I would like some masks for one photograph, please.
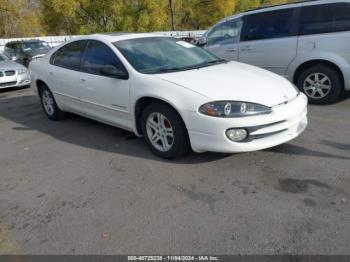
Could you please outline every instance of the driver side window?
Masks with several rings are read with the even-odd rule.
[[[241,25],[242,24],[240,19],[235,19],[237,20],[230,20],[220,24],[213,28],[213,29],[209,34],[207,38],[207,44],[208,46],[218,44],[224,44],[237,43],[239,40]]]
[[[126,69],[116,55],[108,46],[101,42],[95,40],[91,40],[88,44],[83,60],[83,71],[90,74],[103,75],[100,70],[103,68],[107,68],[116,69],[123,72],[127,73]]]

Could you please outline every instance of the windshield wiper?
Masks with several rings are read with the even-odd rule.
[[[207,61],[191,66],[187,68],[190,69],[198,69],[209,66],[225,63],[228,63],[228,61],[224,59],[217,59],[215,60]]]
[[[159,68],[161,69],[157,70],[157,73],[161,73],[174,72],[183,70],[187,70],[181,67],[174,67],[172,68]]]
[[[223,59],[216,59],[218,60],[206,61],[202,63],[188,66],[184,67],[180,67],[164,68],[160,68],[158,71],[157,69],[157,73],[166,73],[171,72],[184,71],[188,70],[197,69],[208,66],[217,64],[226,63],[227,63],[227,60]]]
[[[224,59],[215,59],[217,60],[207,61],[203,63],[198,65],[205,65],[203,66],[208,65],[212,65],[216,64],[227,63],[228,61]]]

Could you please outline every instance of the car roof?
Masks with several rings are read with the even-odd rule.
[[[133,39],[141,38],[158,37],[169,37],[160,34],[154,33],[129,33],[119,32],[115,32],[113,33],[102,33],[96,34],[80,37],[80,39],[96,38],[111,42],[112,43],[119,41]]]
[[[221,20],[218,24],[223,22],[241,17],[246,15],[258,13],[271,11],[278,10],[295,7],[298,7],[306,5],[314,5],[332,3],[350,2],[350,0],[300,0],[302,1],[297,1],[289,3],[275,5],[265,6],[259,8],[248,10],[244,12],[234,15],[225,18]]]
[[[45,42],[44,40],[36,39],[31,39],[27,40],[16,40],[7,42],[6,44],[21,43],[26,43],[41,42]]]

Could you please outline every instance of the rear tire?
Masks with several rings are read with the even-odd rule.
[[[151,151],[157,156],[166,159],[175,159],[186,155],[190,150],[190,144],[187,130],[184,123],[178,113],[174,109],[167,105],[162,103],[151,103],[144,109],[141,118],[142,131],[147,144]]]
[[[317,104],[329,104],[335,102],[340,95],[343,89],[343,83],[341,75],[333,68],[329,66],[320,64],[309,67],[301,73],[297,79],[297,85],[300,90],[306,94],[308,98],[310,103]]]
[[[43,109],[47,117],[51,120],[56,121],[62,119],[64,116],[64,112],[59,109],[52,93],[47,86],[43,86],[40,88],[40,92],[41,104]]]

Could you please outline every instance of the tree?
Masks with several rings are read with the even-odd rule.
[[[265,5],[285,3],[288,0],[63,0],[0,0],[0,36],[13,37],[30,36],[42,34],[52,34],[56,35],[67,34],[86,34],[98,32],[110,32],[115,31],[138,32],[160,31],[171,30],[190,30],[205,29],[211,26],[223,18],[232,14]]]
[[[175,7],[175,19],[177,27],[182,30],[189,29],[195,30],[196,29],[205,29],[209,27],[224,17],[233,14],[235,10],[235,0],[173,0]]]
[[[170,29],[167,21],[168,17],[166,1],[150,0],[85,0],[41,0],[43,8],[43,20],[46,25],[48,30],[59,34],[63,31],[72,34],[84,34],[96,32],[127,31],[137,31],[141,32],[163,30]]]
[[[26,0],[0,0],[0,37],[21,37],[41,35],[42,31],[40,20],[38,14],[37,6],[33,5],[32,1]]]
[[[250,9],[254,9],[259,7],[264,6],[274,5],[297,1],[295,0],[239,0],[238,2],[237,0],[236,10],[240,12],[242,12]]]

